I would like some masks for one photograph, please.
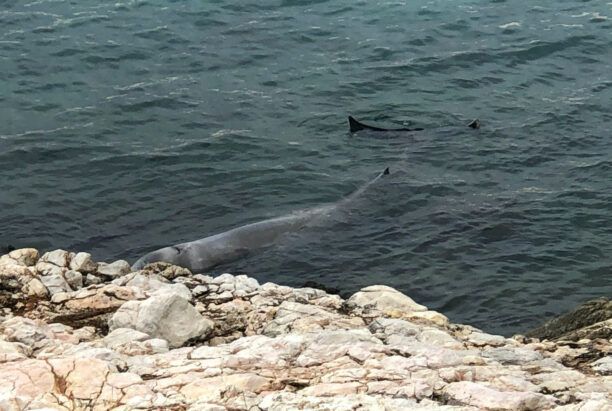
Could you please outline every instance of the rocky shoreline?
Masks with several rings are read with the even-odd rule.
[[[315,288],[294,288],[268,283],[260,285],[254,278],[224,274],[215,278],[159,262],[134,273],[126,262],[95,263],[88,253],[70,253],[59,249],[40,256],[36,249],[18,249],[0,257],[0,410],[48,409],[71,410],[77,409],[266,410],[404,410],[408,409],[453,410],[547,410],[612,410],[612,369],[610,332],[612,320],[604,315],[599,322],[543,339],[519,336],[511,338],[488,334],[467,325],[451,324],[443,314],[430,310],[390,287],[378,285],[365,288],[345,300]],[[560,326],[551,324],[540,331],[547,334]]]

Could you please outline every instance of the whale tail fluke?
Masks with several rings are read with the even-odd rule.
[[[361,195],[371,186],[375,184],[378,180],[390,174],[389,167],[387,167],[375,177],[371,180],[360,187],[352,193],[346,197],[343,201],[344,203],[348,203]]]

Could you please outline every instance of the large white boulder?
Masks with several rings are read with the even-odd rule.
[[[351,307],[357,307],[363,309],[371,307],[381,311],[390,311],[415,312],[426,311],[428,308],[417,303],[409,297],[390,287],[382,285],[373,285],[362,289],[358,292],[354,294],[348,299],[347,304]]]
[[[204,337],[212,331],[214,323],[203,317],[198,312],[181,293],[162,292],[154,295],[143,301],[129,301],[122,305],[109,321],[109,327],[111,331],[120,328],[131,328],[147,334],[152,337],[166,339],[171,347],[179,347],[191,339]]]

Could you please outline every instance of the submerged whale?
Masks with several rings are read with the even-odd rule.
[[[349,204],[383,176],[390,173],[387,167],[383,172],[348,196],[335,203],[297,211],[290,214],[245,225],[214,235],[197,240],[166,247],[150,252],[139,259],[132,265],[132,270],[139,270],[149,263],[158,262],[165,262],[184,267],[195,273],[203,272],[221,264],[227,263],[237,260],[251,251],[271,245],[280,237],[285,234],[297,231],[307,226],[315,224],[328,217],[336,210],[341,210]]]
[[[360,122],[350,115],[348,118],[350,132],[353,133],[363,130],[373,131],[388,132],[398,132],[419,131],[423,131],[423,128],[395,128],[391,129],[372,126]],[[480,128],[480,121],[477,119],[473,119],[467,126],[471,128],[476,129]]]

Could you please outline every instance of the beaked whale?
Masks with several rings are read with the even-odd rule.
[[[149,263],[158,262],[165,262],[187,268],[194,273],[201,273],[218,265],[235,261],[253,250],[271,245],[283,234],[294,232],[313,224],[329,216],[335,211],[345,207],[383,176],[390,174],[387,167],[382,173],[346,197],[335,203],[297,211],[290,214],[245,225],[214,235],[197,240],[166,247],[151,252],[138,259],[132,266],[133,271],[139,270]]]
[[[423,128],[398,128],[390,129],[377,127],[368,125],[358,121],[353,116],[348,116],[349,126],[350,132],[353,133],[363,130],[371,131],[388,132],[400,132],[419,131],[423,131]],[[473,119],[467,126],[471,128],[476,129],[480,128],[480,121],[477,119]]]

